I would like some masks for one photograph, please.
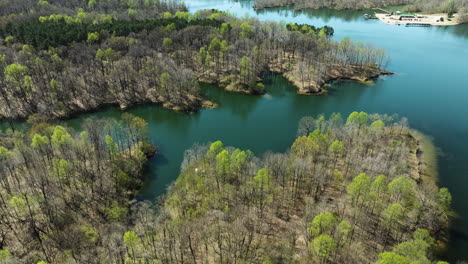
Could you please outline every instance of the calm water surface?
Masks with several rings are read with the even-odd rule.
[[[147,120],[151,131],[151,140],[159,146],[159,155],[151,160],[148,172],[149,182],[144,192],[145,197],[151,199],[163,193],[168,184],[175,180],[179,172],[184,150],[199,142],[205,143],[220,140],[229,145],[252,150],[259,156],[266,151],[285,151],[295,138],[298,120],[304,116],[339,112],[346,116],[353,111],[365,111],[371,113],[395,113],[409,118],[411,126],[433,137],[435,143],[441,150],[439,161],[440,185],[448,187],[453,195],[453,205],[461,217],[455,221],[447,259],[451,261],[468,260],[468,82],[468,25],[445,28],[430,27],[424,28],[389,26],[374,20],[363,20],[362,15],[372,11],[338,11],[326,10],[295,12],[288,8],[257,12],[252,9],[252,3],[211,0],[186,1],[191,12],[208,8],[214,8],[242,16],[256,17],[263,21],[282,21],[312,24],[318,26],[328,25],[335,28],[335,40],[345,37],[371,43],[386,49],[391,59],[388,69],[398,74],[380,79],[370,86],[350,82],[334,83],[329,96],[298,96],[291,85],[280,76],[271,76],[267,81],[267,95],[258,97],[227,93],[215,87],[206,85],[202,87],[207,96],[221,105],[218,109],[204,110],[192,115],[176,113],[153,106],[141,106],[133,108],[128,111]],[[97,113],[83,115],[76,119],[68,121],[69,125],[78,128],[82,119],[91,116],[119,118],[120,112],[115,109],[108,109]]]

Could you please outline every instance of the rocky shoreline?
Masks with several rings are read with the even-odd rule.
[[[156,97],[134,98],[134,101],[124,100],[126,101],[101,100],[94,98],[83,98],[66,105],[66,110],[58,111],[54,111],[52,116],[46,118],[53,119],[68,119],[79,115],[83,113],[87,113],[97,111],[105,107],[112,106],[117,107],[123,111],[136,105],[149,104],[159,105],[164,108],[178,112],[187,113],[192,113],[202,109],[211,109],[215,108],[219,105],[199,95],[186,95],[186,101],[182,102],[176,102],[166,101],[160,97]],[[25,120],[38,112],[33,113],[29,110],[16,108],[15,112],[2,110],[0,114],[0,120]]]
[[[67,111],[56,111],[51,119],[65,119],[73,117],[83,113],[97,111],[107,106],[114,106],[119,107],[122,111],[136,105],[147,104],[154,104],[177,112],[192,113],[202,109],[212,109],[218,107],[217,103],[197,95],[187,95],[185,102],[176,102],[166,101],[161,96],[156,97],[134,98],[134,101],[124,100],[117,102],[109,100],[101,100],[90,98],[84,98],[80,100],[76,100],[71,104],[67,105]],[[297,87],[297,93],[303,95],[322,95],[327,93],[325,85],[336,80],[348,80],[360,82],[366,82],[374,80],[383,75],[391,75],[395,73],[375,68],[364,68],[350,65],[346,66],[336,65],[334,68],[329,70],[323,78],[305,85],[291,72],[282,70],[274,67],[270,67],[269,71],[283,76],[295,86]],[[221,83],[208,79],[204,79],[200,78],[200,82],[204,82],[220,86],[226,91],[251,95],[262,95],[266,93],[261,85],[257,90],[251,89],[244,89],[240,83],[234,82],[226,84]],[[4,110],[0,119],[7,120],[25,120],[32,115],[31,112],[25,109],[21,110],[16,107],[16,112],[8,114]],[[258,83],[261,83],[261,78]]]
[[[290,71],[283,71],[277,68],[269,68],[272,72],[283,75],[286,79],[298,88],[298,94],[307,95],[321,95],[327,92],[325,85],[330,83],[333,81],[339,81],[346,80],[364,83],[374,80],[384,75],[392,75],[395,73],[373,67],[362,67],[351,65],[334,65],[321,79],[312,81],[305,84]]]

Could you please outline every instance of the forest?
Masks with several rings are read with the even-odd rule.
[[[0,263],[37,263],[41,261],[48,263],[68,263],[66,258],[73,258],[78,263],[92,263],[85,259],[94,257],[87,253],[99,243],[111,250],[114,246],[113,236],[107,236],[109,230],[124,232],[130,210],[131,202],[144,181],[142,174],[147,159],[155,154],[155,148],[148,143],[147,123],[141,118],[127,114],[122,114],[122,121],[90,119],[83,123],[84,130],[79,133],[63,126],[46,123],[42,117],[36,115],[31,121],[29,132],[9,131],[0,135]],[[113,252],[103,252],[100,254],[113,254]]]
[[[0,193],[1,222],[0,229],[0,259],[6,263],[113,263],[374,263],[434,263],[436,250],[443,248],[451,212],[451,196],[447,189],[436,187],[434,175],[426,175],[424,153],[418,137],[407,125],[407,120],[391,116],[353,112],[345,121],[340,115],[305,117],[300,121],[297,138],[286,153],[269,153],[257,158],[251,151],[225,146],[219,141],[205,145],[197,145],[186,151],[180,175],[165,197],[153,202],[132,200],[141,183],[141,172],[147,157],[154,155],[154,149],[147,143],[145,122],[137,117],[125,114],[120,122],[108,120],[87,120],[82,133],[76,133],[64,127],[45,123],[38,117],[27,133],[9,132],[2,135]]]
[[[37,113],[50,119],[70,117],[81,112],[92,111],[107,105],[116,105],[124,109],[136,104],[155,103],[177,111],[192,112],[202,108],[214,108],[217,104],[204,98],[198,87],[199,82],[213,83],[229,91],[263,95],[262,73],[269,71],[282,74],[297,86],[300,94],[326,93],[325,83],[338,79],[365,81],[388,73],[385,69],[387,61],[385,51],[361,42],[354,42],[347,38],[339,43],[331,39],[335,29],[327,26],[323,28],[307,25],[261,22],[253,18],[237,19],[228,14],[214,10],[206,10],[191,14],[185,11],[183,5],[170,2],[132,1],[124,5],[120,2],[112,9],[102,2],[83,6],[79,0],[75,5],[69,4],[62,6],[61,2],[31,5],[28,15],[5,14],[1,20],[4,25],[0,32],[0,119],[25,119]],[[116,12],[125,7],[126,15]]]
[[[359,0],[335,0],[331,1],[323,0],[255,0],[254,8],[259,9],[282,6],[294,6],[295,9],[316,9],[320,8],[347,9],[367,9],[380,7],[397,6],[402,6],[402,11],[411,12],[447,13],[452,16],[455,13],[459,13],[460,17],[460,22],[468,22],[468,0],[389,0],[369,0],[365,1]]]

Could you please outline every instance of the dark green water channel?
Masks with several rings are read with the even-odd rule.
[[[252,150],[258,155],[268,151],[284,152],[295,138],[298,120],[304,116],[339,112],[346,116],[353,111],[365,111],[371,113],[395,113],[409,118],[411,126],[434,138],[434,142],[442,154],[439,158],[440,185],[448,187],[452,191],[454,207],[461,217],[454,222],[447,259],[453,262],[460,260],[468,260],[468,63],[468,25],[445,28],[430,27],[424,28],[389,26],[374,20],[364,21],[362,15],[371,11],[337,11],[327,10],[295,12],[287,8],[256,12],[252,8],[252,3],[214,0],[186,1],[191,11],[208,8],[214,8],[230,12],[238,16],[254,16],[261,20],[307,23],[319,26],[328,25],[335,28],[335,39],[339,40],[346,36],[356,40],[367,42],[386,49],[391,59],[388,69],[398,74],[379,79],[372,86],[348,82],[333,84],[329,96],[298,96],[291,85],[280,76],[271,76],[267,80],[267,95],[259,97],[227,93],[215,87],[206,85],[202,87],[207,96],[220,104],[219,108],[190,115],[177,113],[154,106],[138,106],[127,111],[142,117],[149,122],[152,142],[159,146],[159,155],[151,160],[148,172],[149,181],[143,195],[150,200],[165,192],[166,186],[176,179],[185,150],[197,142],[205,143],[220,140],[229,145]],[[67,122],[71,127],[79,128],[82,119],[90,116],[119,118],[120,112],[116,109],[107,109],[97,113],[86,114]]]

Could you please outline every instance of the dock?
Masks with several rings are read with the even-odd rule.
[[[419,23],[408,23],[404,26],[409,27],[428,27],[432,26],[431,24]]]
[[[399,12],[394,13],[392,12],[390,13],[376,13],[375,15],[378,19],[386,24],[395,25],[404,25],[410,27],[417,27],[440,26],[449,26],[458,25],[458,17],[449,18],[447,14],[434,14],[430,15],[414,14],[403,14]],[[388,12],[388,11],[381,9],[382,10]]]

